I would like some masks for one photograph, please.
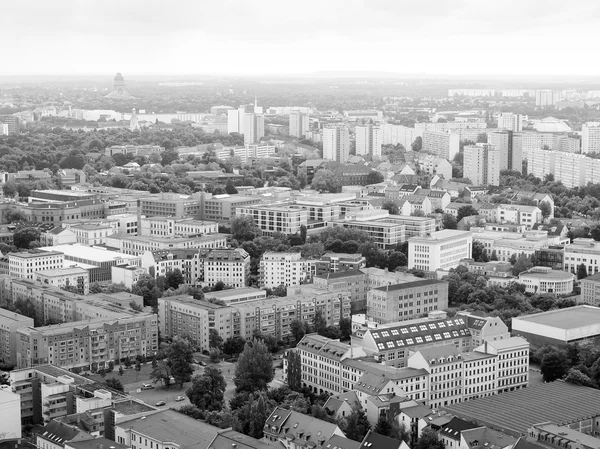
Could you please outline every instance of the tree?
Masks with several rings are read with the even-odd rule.
[[[577,277],[579,280],[582,279],[586,278],[588,275],[586,264],[582,263],[577,267]]]
[[[475,262],[488,262],[489,260],[483,243],[479,241],[473,241],[472,244],[472,257]]]
[[[27,217],[25,213],[23,211],[19,210],[8,210],[5,215],[5,219],[7,223],[23,222],[27,221]]]
[[[391,424],[390,423],[385,415],[381,415],[378,420],[374,429],[372,430],[376,433],[385,436],[391,436],[392,428]]]
[[[287,383],[290,389],[294,391],[300,391],[302,388],[302,382],[301,377],[302,373],[301,368],[301,357],[298,351],[292,350],[288,350],[287,355],[288,368],[287,373]]]
[[[550,203],[546,201],[541,201],[538,206],[541,211],[543,219],[546,219],[550,217],[552,210],[551,204]]]
[[[294,319],[290,324],[290,331],[295,340],[296,345],[297,344],[301,341],[305,334],[305,327],[302,322],[297,319]]]
[[[106,386],[115,390],[123,392],[124,391],[124,387],[122,383],[119,379],[115,378],[108,378],[110,379],[106,379],[104,383],[106,384]]]
[[[488,141],[488,137],[487,133],[483,132],[484,133],[479,133],[477,137],[477,143],[487,143]]]
[[[274,372],[272,364],[272,357],[270,352],[264,342],[254,338],[250,341],[246,342],[243,352],[241,353],[236,366],[234,381],[236,388],[236,392],[240,392],[244,391],[253,392],[267,389],[268,385],[272,380],[274,376]]]
[[[263,430],[267,419],[274,409],[276,405],[274,401],[269,399],[264,391],[258,391],[249,396],[248,400],[237,410],[236,415],[237,420],[234,426],[234,430],[241,432],[258,440],[264,436]]]
[[[339,327],[342,337],[343,341],[349,339],[352,333],[352,323],[351,318],[341,318],[339,322]]]
[[[341,190],[342,184],[339,178],[333,171],[326,169],[320,169],[314,176],[311,185],[312,188],[320,192],[339,193]]]
[[[353,410],[342,423],[343,430],[347,438],[361,442],[371,428],[369,421],[361,406],[356,406]]]
[[[384,176],[379,172],[375,170],[372,170],[367,176],[366,180],[367,184],[376,184],[380,183],[384,181]]]
[[[391,200],[387,200],[382,204],[381,209],[386,210],[388,210],[389,214],[393,215],[397,215],[399,214],[399,210],[398,206],[395,202]]]
[[[171,371],[170,364],[165,359],[159,360],[154,359],[152,363],[153,369],[151,373],[151,378],[154,384],[155,383],[159,382],[168,388],[171,382]]]
[[[413,143],[412,142],[411,147],[412,151],[421,151],[422,147],[422,138],[419,136],[417,136],[417,137]]]
[[[443,442],[439,440],[436,432],[430,428],[426,427],[422,432],[415,445],[412,446],[413,449],[444,449],[445,447]]]
[[[168,272],[165,277],[165,281],[167,288],[177,289],[180,285],[184,283],[184,279],[183,275],[180,270],[177,268]]]
[[[327,323],[325,318],[320,310],[315,311],[314,320],[314,329],[319,335],[323,335],[324,332],[327,327]]]
[[[214,367],[209,366],[205,368],[204,373],[200,376],[195,376],[192,380],[192,385],[186,392],[187,397],[189,398],[190,402],[201,410],[216,411],[221,411],[223,407],[224,393],[227,385],[221,370]]]
[[[576,385],[580,385],[595,388],[595,384],[593,380],[588,376],[577,369],[571,368],[568,373],[567,377],[565,378],[565,382],[572,383]]]
[[[563,351],[553,350],[553,351],[546,353],[541,360],[540,369],[544,382],[551,382],[557,379],[561,379],[568,373],[568,359],[566,353]]]
[[[232,180],[230,179],[229,178],[226,184],[225,189],[226,193],[231,195],[233,194],[237,194],[238,192],[238,191],[233,184]]]
[[[118,369],[119,376],[123,376],[124,372],[124,370],[122,366],[119,366],[119,371]]]
[[[532,268],[533,264],[528,256],[523,253],[517,257],[515,262],[512,268],[512,275],[517,276],[522,272],[526,271]]]
[[[300,228],[300,236],[302,241],[302,245],[306,243],[307,233],[307,228],[305,225],[301,225]]]
[[[243,350],[246,342],[245,339],[239,336],[228,337],[222,344],[222,349],[223,353],[231,356],[235,356],[241,353]]]
[[[469,205],[465,205],[458,209],[457,213],[457,217],[456,219],[457,223],[461,221],[462,218],[469,216],[473,216],[478,215],[477,211],[473,206]]]
[[[167,352],[167,357],[171,370],[171,375],[178,384],[182,387],[184,382],[190,381],[194,371],[192,364],[194,352],[191,342],[187,339],[175,336]]]
[[[222,338],[216,329],[210,327],[209,332],[209,347],[212,348],[216,348],[221,349],[223,345],[223,340]]]
[[[98,373],[103,379],[106,375],[106,369],[104,368],[100,368],[100,371],[99,369]]]
[[[449,214],[443,214],[442,219],[442,225],[444,229],[456,229],[457,227],[457,221],[455,217],[453,215]]]
[[[18,248],[22,248],[29,249],[32,242],[39,241],[41,233],[38,229],[32,228],[24,228],[17,231],[13,234],[13,241],[14,245]]]
[[[232,237],[239,242],[250,241],[261,235],[262,233],[254,221],[253,217],[248,215],[242,215],[234,218],[230,221]]]

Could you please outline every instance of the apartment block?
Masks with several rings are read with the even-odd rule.
[[[459,151],[460,135],[456,133],[440,131],[431,131],[427,130],[423,132],[422,139],[422,152],[426,152],[451,161]]]
[[[196,236],[200,235],[218,233],[218,225],[216,222],[197,220],[190,218],[151,217],[141,218],[141,228],[138,236],[166,237]]]
[[[89,292],[89,272],[84,268],[75,266],[64,268],[40,271],[35,273],[35,280],[43,284],[63,289],[67,288],[71,291],[83,295],[87,295]]]
[[[309,129],[309,115],[305,113],[298,111],[292,111],[289,115],[289,132],[290,136],[301,138],[305,138],[306,133]]]
[[[348,271],[341,271],[334,273],[328,273],[313,277],[313,283],[314,287],[324,290],[335,292],[349,292],[351,308],[353,314],[364,312],[367,306],[367,293],[369,290],[368,275],[359,270],[352,270]]]
[[[426,271],[435,271],[438,269],[446,269],[458,267],[461,259],[471,258],[473,236],[469,231],[444,230],[431,233],[428,237],[413,237],[408,239],[409,249],[409,254],[408,267]]]
[[[522,140],[516,141],[513,131],[503,130],[489,133],[488,138],[489,143],[497,148],[499,152],[500,162],[500,170],[514,170],[522,173],[523,152],[522,154]]]
[[[256,113],[246,113],[244,119],[244,128],[243,126],[244,142],[246,144],[254,144],[258,142],[264,137],[265,133],[264,114]]]
[[[388,123],[382,125],[382,132],[383,136],[382,140],[382,144],[387,145],[389,144],[394,145],[402,145],[405,149],[410,150],[413,142],[415,141],[417,137],[422,137],[423,130],[400,125],[386,124]]]
[[[498,122],[498,129],[506,130],[516,132],[522,131],[523,125],[524,119],[525,121],[525,116],[518,114],[506,112],[499,113],[497,118]]]
[[[530,345],[528,341],[523,338],[515,335],[514,337],[488,342],[477,349],[479,352],[482,348],[487,353],[493,354],[497,356],[496,369],[496,387],[499,393],[517,390],[527,387],[529,382],[529,353]]]
[[[581,152],[583,154],[591,152],[600,152],[600,122],[587,122],[582,125],[582,131]]]
[[[500,181],[500,152],[496,146],[484,144],[477,145],[464,146],[463,176],[471,181],[474,185],[489,186],[498,186]]]
[[[250,256],[245,250],[239,248],[235,249],[214,249],[208,252],[204,258],[204,273],[203,284],[210,287],[214,287],[217,283],[222,282],[226,285],[236,288],[246,287],[248,281],[248,277],[250,273]]]
[[[34,319],[5,309],[0,309],[0,359],[5,363],[16,365],[17,361],[17,330],[21,328],[34,327]]]
[[[63,268],[64,260],[64,254],[57,251],[32,251],[28,252],[8,253],[9,270],[9,274],[16,278],[34,279],[36,272],[59,269]]]
[[[600,274],[595,274],[580,280],[581,290],[581,298],[579,303],[598,307],[600,304]]]
[[[265,252],[261,258],[259,272],[259,283],[262,288],[274,288],[282,285],[289,287],[311,282],[313,277],[316,273],[315,261],[303,259],[299,252],[289,253]]]
[[[366,124],[362,125],[357,125],[355,129],[356,137],[356,155],[362,155],[381,156],[382,136],[382,130],[379,126],[375,126],[372,124]]]
[[[236,208],[246,206],[264,204],[264,197],[259,196],[233,195],[222,195],[214,196],[210,193],[203,192],[202,195],[203,201],[202,218],[207,220],[226,221],[236,217]]]
[[[430,280],[421,280],[399,284],[395,284],[374,288],[367,293],[367,319],[380,324],[409,320],[426,316],[429,312],[437,310],[445,310],[448,306],[448,283],[444,281]]]
[[[90,246],[97,245],[101,245],[106,243],[106,238],[114,232],[113,228],[109,224],[95,223],[83,223],[69,226],[69,230],[75,234],[77,243]]]
[[[332,161],[344,163],[347,161],[350,155],[350,150],[349,131],[347,125],[326,125],[323,129],[323,158]]]
[[[185,336],[191,339],[203,349],[208,349],[208,330],[214,328],[225,339],[231,336],[240,336],[246,339],[252,338],[253,333],[256,329],[264,335],[270,335],[280,340],[291,339],[290,322],[297,320],[313,323],[316,311],[320,311],[328,326],[338,324],[341,318],[350,318],[350,298],[348,292],[313,291],[309,294],[303,292],[276,299],[254,300],[232,303],[225,306],[197,301],[188,296],[159,298],[159,319],[162,335],[172,337],[176,335]]]
[[[236,207],[236,215],[248,215],[252,217],[255,223],[263,232],[267,236],[276,232],[280,232],[286,234],[294,234],[299,233],[302,225],[307,226],[308,211],[300,206],[290,205],[258,205],[254,206]]]
[[[109,361],[120,359],[133,359],[137,356],[151,357],[158,352],[158,338],[157,317],[153,314],[140,313],[135,315],[123,314],[122,318],[113,320],[88,320],[48,326],[23,328],[17,330],[17,365],[20,369],[41,364],[49,364],[68,369],[78,367],[93,368],[106,367]]]

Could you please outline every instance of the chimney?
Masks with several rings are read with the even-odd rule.
[[[486,355],[488,352],[488,344],[487,339],[484,343],[484,351]]]

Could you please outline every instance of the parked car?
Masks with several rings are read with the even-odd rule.
[[[183,396],[177,396],[175,400],[176,401],[178,402],[186,400],[185,399],[185,397]]]
[[[143,383],[141,389],[144,390],[153,389],[154,387],[154,385],[152,384]]]
[[[162,406],[166,405],[165,401],[161,401],[163,400],[156,402],[156,404],[154,405],[158,406]]]

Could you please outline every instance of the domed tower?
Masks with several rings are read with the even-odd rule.
[[[125,82],[123,77],[121,73],[119,72],[114,78],[114,90],[121,94],[124,92],[125,88]]]

